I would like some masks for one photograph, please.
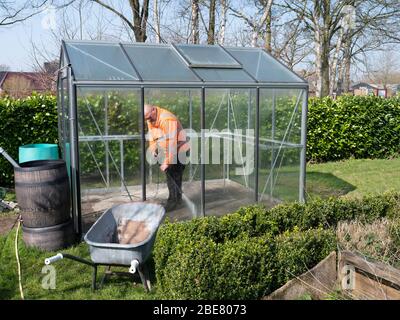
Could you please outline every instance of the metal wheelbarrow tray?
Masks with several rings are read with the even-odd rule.
[[[45,260],[45,264],[49,264],[58,260],[65,258],[71,259],[91,266],[93,267],[92,288],[96,290],[97,265],[108,265],[108,272],[111,266],[130,266],[129,271],[133,275],[137,270],[147,292],[150,288],[150,282],[148,278],[148,273],[145,267],[145,263],[151,253],[158,229],[165,216],[165,209],[159,205],[140,202],[130,203],[117,205],[105,211],[97,221],[91,227],[84,237],[84,241],[89,245],[91,261],[77,257],[68,254],[60,253],[55,256]],[[122,244],[118,243],[118,238],[117,229],[119,222],[122,218],[133,221],[144,222],[149,232],[147,236],[143,241],[132,244]]]

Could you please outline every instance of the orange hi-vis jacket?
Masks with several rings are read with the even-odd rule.
[[[187,143],[186,134],[180,122],[176,116],[167,110],[157,106],[157,118],[155,122],[147,121],[147,124],[149,132],[149,148],[152,153],[158,150],[158,156],[161,157],[163,164],[178,164],[178,153],[182,152],[186,153],[189,149],[189,144]]]

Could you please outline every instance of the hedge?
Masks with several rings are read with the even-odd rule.
[[[361,199],[348,200],[340,198],[331,198],[327,200],[314,200],[306,204],[295,203],[277,206],[268,210],[264,206],[257,205],[241,208],[237,212],[220,217],[207,217],[184,222],[174,223],[166,222],[159,230],[153,251],[156,270],[157,285],[162,298],[175,299],[252,299],[259,298],[278,288],[288,280],[314,266],[336,247],[335,227],[340,221],[357,219],[367,222],[383,217],[400,217],[400,194],[391,192],[375,196],[368,196]]]
[[[309,102],[307,148],[307,159],[314,162],[333,161],[354,158],[387,158],[400,154],[400,97],[385,99],[378,97],[341,96],[336,101],[328,97],[323,99],[311,98]],[[0,146],[4,147],[17,160],[19,146],[31,143],[57,143],[58,137],[56,98],[50,95],[35,94],[24,99],[0,98]],[[139,118],[135,108],[139,100],[134,92],[125,95],[115,92],[108,92],[110,133],[117,133],[134,134],[138,129]],[[86,107],[87,103],[102,128],[104,117],[104,96],[96,94],[88,94],[78,98],[81,127],[86,135],[98,134],[97,129],[92,122],[91,116]],[[152,102],[162,105],[168,105],[172,111],[181,115],[183,126],[188,127],[188,115],[187,100],[178,94],[160,94]],[[279,97],[276,118],[275,136],[278,140],[285,135],[287,124],[293,110],[293,100],[288,97]],[[139,160],[138,142],[132,142],[125,150],[125,158],[126,171],[136,174]],[[242,94],[236,94],[234,98],[238,127],[247,127],[247,108],[248,98]],[[97,165],[85,143],[80,154],[82,174],[90,175],[97,172]],[[0,186],[13,186],[13,169],[1,156],[0,161]],[[209,94],[207,108],[207,121],[211,121],[219,110],[221,95]],[[271,111],[266,107],[260,119],[260,135],[268,137],[271,127]],[[100,166],[104,167],[105,150],[103,145],[91,143],[91,147]],[[298,164],[298,150],[286,150],[282,165]],[[297,141],[300,128],[300,117],[294,117],[295,123],[288,137]],[[110,142],[110,150],[119,166],[119,143]],[[218,116],[213,126],[220,129],[226,127],[226,117]],[[199,117],[193,116],[193,128],[199,128]],[[196,107],[200,104],[198,96],[194,95],[193,102]],[[262,154],[267,162],[270,155]],[[225,114],[223,109],[219,114]]]
[[[57,114],[56,99],[53,95],[34,94],[24,99],[0,98],[0,146],[4,148],[17,162],[18,159],[19,146],[34,143],[58,143],[58,133]],[[0,186],[8,187],[13,185],[13,168],[4,158],[0,156]]]
[[[335,100],[329,97],[321,99],[313,98],[309,101],[307,144],[307,159],[316,162],[333,161],[352,158],[386,158],[400,154],[400,97],[386,99],[373,96],[342,96]]]
[[[294,276],[302,273],[316,264],[336,248],[336,242],[335,233],[331,230],[312,229],[301,232],[297,230],[273,237],[269,234],[258,237],[250,237],[244,234],[236,239],[218,243],[209,238],[203,236],[196,240],[186,238],[179,240],[175,249],[170,255],[163,269],[158,264],[157,254],[161,249],[159,245],[155,247],[156,272],[158,291],[162,298],[173,299],[255,299],[265,296],[282,285]]]

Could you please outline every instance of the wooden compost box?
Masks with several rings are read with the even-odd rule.
[[[348,251],[339,251],[339,253],[333,252],[314,267],[301,275],[296,277],[288,282],[283,286],[264,298],[268,300],[291,300],[298,299],[307,295],[313,299],[324,299],[331,293],[341,291],[343,294],[351,299],[362,300],[400,300],[400,270],[383,263],[369,259],[361,255]]]
[[[363,256],[347,251],[340,251],[338,258],[338,281],[343,291],[351,297],[355,299],[392,300],[400,300],[400,270],[386,264],[368,259]]]

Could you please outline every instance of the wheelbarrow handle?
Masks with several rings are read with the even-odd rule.
[[[45,259],[45,265],[48,265],[64,258],[63,254],[61,253],[59,253],[56,255]]]
[[[59,253],[56,255],[45,259],[45,264],[48,265],[52,263],[65,258],[79,262],[90,266],[95,267],[96,265],[96,264],[92,262],[85,259],[68,254],[63,253]]]
[[[131,264],[129,269],[129,273],[133,274],[136,273],[137,270],[139,266],[139,261],[136,259],[135,259],[131,261]]]

